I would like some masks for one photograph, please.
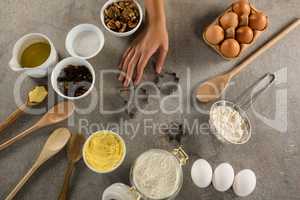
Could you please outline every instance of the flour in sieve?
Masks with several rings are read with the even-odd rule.
[[[238,143],[241,141],[245,134],[248,134],[248,127],[245,121],[241,115],[236,110],[229,106],[216,106],[211,112],[211,119],[219,135],[220,134],[221,135],[229,141],[233,142]]]
[[[162,199],[167,198],[171,196],[176,193],[180,185],[181,178],[181,169],[178,160],[170,153],[166,151],[160,150],[151,150],[141,155],[137,160],[135,164],[132,172],[133,180],[134,184],[139,191],[148,198],[155,199]]]

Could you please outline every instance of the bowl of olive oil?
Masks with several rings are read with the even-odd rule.
[[[50,70],[56,65],[58,61],[58,57],[57,52],[53,44],[47,36],[39,33],[32,33],[24,36],[17,41],[13,49],[13,55],[11,60],[9,64],[12,70],[17,71],[24,72],[31,77],[36,78],[41,78],[47,75]]]

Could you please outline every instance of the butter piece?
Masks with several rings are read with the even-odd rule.
[[[29,102],[32,103],[40,103],[47,97],[48,93],[45,87],[43,86],[36,86],[33,90],[29,92]]]

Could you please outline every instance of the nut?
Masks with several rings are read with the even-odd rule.
[[[140,20],[140,16],[139,11],[137,6],[133,1],[126,0],[122,1],[116,2],[108,6],[104,11],[104,21],[107,27],[113,31],[120,32],[127,32],[135,28],[138,24]]]

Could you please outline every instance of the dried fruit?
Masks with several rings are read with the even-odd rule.
[[[87,67],[82,65],[78,66],[69,65],[61,71],[57,79],[58,85],[59,90],[65,95],[71,97],[77,97],[82,95],[88,91],[92,85],[93,79],[92,75],[90,71]]]
[[[133,1],[125,0],[123,1],[116,2],[108,6],[104,11],[104,21],[107,27],[113,31],[118,32],[127,32],[135,28],[138,24],[140,20],[140,14],[137,6]]]

